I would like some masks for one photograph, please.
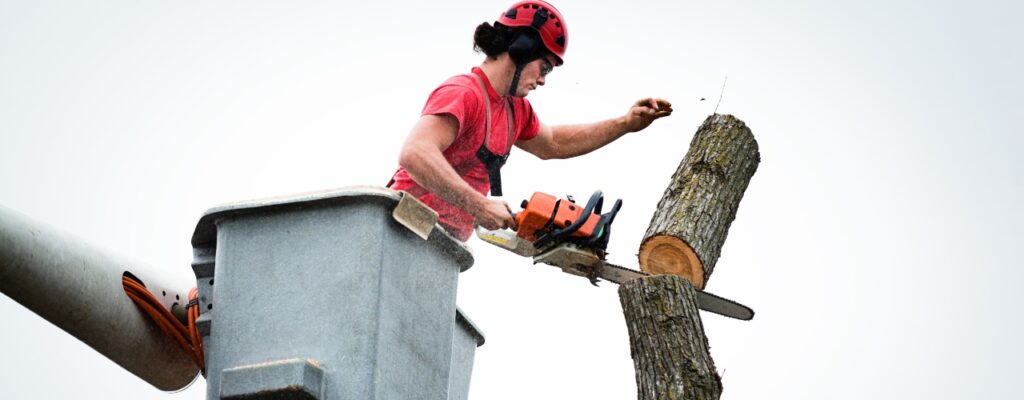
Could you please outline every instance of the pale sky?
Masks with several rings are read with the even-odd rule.
[[[566,60],[529,99],[543,122],[550,124],[589,122],[621,115],[638,98],[654,96],[671,100],[676,114],[582,158],[545,162],[516,150],[503,172],[506,199],[514,206],[535,191],[586,198],[594,189],[624,200],[609,247],[609,261],[636,269],[636,253],[654,208],[699,124],[714,110],[724,77],[729,78],[718,111],[745,120],[759,142],[762,161],[744,197],[707,290],[746,304],[758,313],[747,323],[705,313],[703,323],[724,384],[723,399],[778,398],[811,399],[1011,399],[1024,397],[1017,378],[1024,355],[1017,289],[1024,280],[1018,252],[1024,239],[1024,170],[1014,155],[1024,144],[1017,118],[1024,99],[1021,3],[1008,1],[708,2],[562,0],[554,3],[566,18],[570,36]],[[92,2],[0,0],[0,204],[147,263],[187,287],[193,286],[189,240],[198,218],[209,208],[228,202],[356,185],[384,185],[396,167],[399,148],[431,90],[452,75],[466,72],[483,59],[471,47],[474,26],[495,19],[512,1],[397,2],[257,1]],[[516,257],[473,238],[476,265],[461,275],[457,302],[488,338],[477,351],[470,395],[474,399],[635,398],[635,384],[627,334],[614,284],[593,288],[586,281]],[[0,353],[0,398],[205,399],[205,380],[175,395],[160,392],[5,296],[0,296],[4,346]]]

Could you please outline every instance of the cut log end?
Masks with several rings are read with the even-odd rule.
[[[704,288],[704,271],[702,263],[694,250],[684,241],[674,236],[662,235],[656,235],[649,238],[642,243],[639,253],[639,263],[642,271],[655,275],[676,275],[686,278],[697,288]]]

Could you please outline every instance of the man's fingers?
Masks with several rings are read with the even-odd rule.
[[[673,111],[671,103],[666,100],[662,99],[654,99],[654,102],[658,105],[657,109],[658,111],[654,116],[658,118],[670,115]]]
[[[666,111],[670,113],[673,111],[671,103],[666,100],[658,98],[646,98],[637,101],[635,105],[641,108],[642,113],[649,115]]]
[[[507,202],[503,202],[504,207],[508,213],[507,217],[503,218],[502,222],[505,228],[509,228],[513,230],[517,229],[513,211]]]

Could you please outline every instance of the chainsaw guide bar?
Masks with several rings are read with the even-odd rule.
[[[601,279],[617,284],[621,284],[633,279],[651,276],[650,274],[605,262],[603,249],[588,249],[572,243],[561,243],[542,250],[536,248],[533,244],[521,238],[511,231],[503,230],[487,230],[478,227],[476,233],[481,240],[521,256],[533,258],[534,264],[548,264],[559,268],[564,272],[574,275],[588,278],[595,287]],[[751,320],[755,314],[750,308],[730,300],[700,290],[695,288],[697,304],[699,309],[739,320]]]

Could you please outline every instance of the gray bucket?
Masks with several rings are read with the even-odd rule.
[[[371,187],[355,187],[334,191],[229,205],[208,210],[199,221],[192,241],[202,314],[198,324],[204,339],[209,399],[307,398],[312,399],[466,399],[475,348],[484,342],[481,334],[456,307],[457,275],[474,264],[469,248],[437,227],[425,241],[391,217],[401,192]]]

